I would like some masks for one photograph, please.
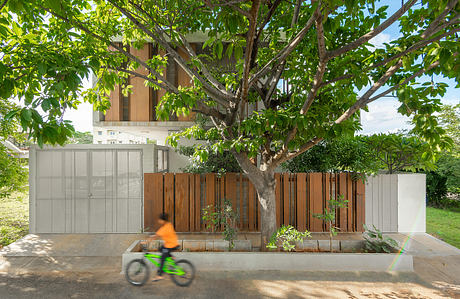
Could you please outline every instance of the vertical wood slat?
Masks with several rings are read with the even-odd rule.
[[[243,174],[239,173],[237,177],[238,177],[239,185],[238,191],[239,197],[238,195],[239,205],[239,226],[240,230],[243,229],[244,211],[243,204],[244,206],[243,194],[244,196],[243,184],[244,186],[243,179]]]
[[[347,198],[346,189],[347,191],[347,174],[345,173],[340,173],[339,176],[339,198],[336,199],[341,199],[346,200]],[[348,222],[347,215],[347,208],[339,208],[339,223],[340,231],[342,232],[346,232],[347,230],[347,220]]]
[[[275,188],[275,192],[276,212],[276,223],[277,227],[280,227],[281,221],[280,216],[281,218],[281,202],[282,204],[281,197],[281,174],[277,173],[275,173],[275,180],[276,184]]]
[[[189,232],[189,225],[188,227],[189,220],[189,175],[186,173],[176,173],[175,176],[175,201],[174,205],[175,211],[175,230],[179,232]]]
[[[154,216],[153,218],[154,212],[154,203],[155,205],[154,196],[155,191],[154,182],[154,174],[145,174],[144,177],[144,222],[143,226],[145,231],[151,232],[154,231]]]
[[[305,173],[298,173],[296,178],[296,182],[297,188],[296,187],[297,195],[297,204],[296,208],[297,218],[297,229],[301,231],[305,231],[307,228],[307,214],[306,216],[307,211],[306,207],[307,201],[306,202],[307,184],[306,186],[307,180],[307,174]]]
[[[309,176],[309,205],[310,231],[315,232],[322,232],[322,220],[313,217],[313,214],[319,214],[323,213],[322,200],[322,173],[310,173]]]
[[[357,213],[357,231],[360,232],[364,231],[363,225],[365,222],[365,186],[361,179],[358,179],[356,183],[356,201],[357,205],[356,209]]]
[[[201,231],[201,175],[199,174],[194,174],[195,195],[195,231]]]
[[[189,217],[188,221],[189,231],[193,232],[196,231],[195,226],[195,186],[194,175],[189,173]]]
[[[205,175],[205,188],[206,192],[205,201],[205,207],[207,207],[209,205],[214,205],[215,203],[215,174],[213,173],[209,173]]]
[[[325,191],[324,189],[325,204],[324,209],[328,209],[329,207],[329,202],[331,198],[331,174],[329,173],[325,173],[324,178],[324,185]],[[328,231],[330,226],[329,223],[326,222],[324,225],[325,229],[325,231]]]
[[[237,206],[237,201],[236,194],[237,190],[236,185],[236,173],[227,173],[226,176],[225,182],[227,198],[231,201],[232,205],[232,208],[236,210]]]
[[[253,231],[256,229],[255,224],[256,217],[255,208],[254,209],[256,203],[255,198],[255,189],[253,185],[249,180],[248,182],[248,221],[249,231]]]
[[[175,193],[174,186],[174,174],[172,173],[166,173],[164,176],[164,212],[168,214],[169,216],[170,221],[172,222],[174,226],[176,225],[175,221],[174,212],[174,197]]]
[[[289,206],[290,196],[289,175],[290,174],[286,173],[283,176],[283,198],[282,202],[283,206],[283,224],[285,225],[289,225],[290,223],[290,204]]]
[[[213,173],[209,173],[205,175],[205,198],[204,202],[205,206],[204,208],[208,207],[210,205],[215,205],[215,174]],[[205,227],[202,229],[210,229]]]
[[[354,231],[353,228],[354,221],[353,220],[353,214],[354,207],[353,203],[352,190],[352,181],[351,174],[347,172],[346,176],[347,184],[347,189],[345,199],[348,200],[347,215],[347,231],[350,232]]]

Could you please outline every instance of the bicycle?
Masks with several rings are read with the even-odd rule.
[[[147,282],[150,276],[150,267],[147,262],[148,261],[159,268],[161,260],[161,254],[150,253],[146,252],[146,248],[142,245],[142,250],[144,253],[144,259],[134,259],[128,263],[125,269],[125,276],[128,282],[135,286],[142,286]],[[166,258],[163,268],[163,272],[169,274],[173,282],[177,285],[182,287],[189,286],[192,282],[195,276],[195,268],[190,261],[183,259],[176,261],[172,256]]]

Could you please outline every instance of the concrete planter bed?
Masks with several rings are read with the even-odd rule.
[[[389,254],[377,253],[350,253],[356,251],[356,246],[362,246],[362,241],[356,240],[335,240],[335,247],[346,251],[333,253],[325,252],[318,252],[318,250],[329,249],[329,240],[306,240],[296,252],[250,252],[247,247],[250,242],[246,240],[238,240],[235,244],[235,249],[240,251],[224,252],[229,244],[222,240],[185,240],[180,242],[184,251],[173,253],[178,259],[183,258],[192,261],[198,270],[211,271],[232,271],[245,270],[249,271],[274,270],[317,271],[390,271],[413,272],[413,259],[411,255],[393,253]],[[143,257],[139,243],[141,241],[135,241],[122,256],[122,272],[129,261]],[[149,251],[156,251],[160,243],[152,242],[149,247]]]

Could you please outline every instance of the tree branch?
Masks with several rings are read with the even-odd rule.
[[[389,57],[378,63],[372,65],[367,68],[363,69],[363,72],[365,72],[378,67],[386,65],[391,62],[408,54],[416,51],[427,45],[440,40],[455,33],[460,31],[460,28],[454,28],[449,31],[427,40],[422,40],[413,45],[404,51],[397,54],[391,57]],[[323,83],[322,83],[321,87],[323,87],[341,80],[349,79],[353,78],[356,74],[347,74],[335,78]],[[456,24],[455,22],[449,25]],[[431,35],[436,34],[438,32],[436,32]]]
[[[273,58],[255,74],[251,78],[249,82],[249,87],[256,82],[270,71],[277,68],[277,66],[281,64],[292,52],[295,48],[302,40],[312,26],[313,26],[314,22],[318,17],[320,13],[321,1],[318,1],[317,7],[315,11],[308,20],[306,24],[292,40]],[[274,62],[275,64],[272,68],[271,66]]]
[[[0,5],[0,12],[6,4],[7,4],[8,0],[4,0]]]
[[[198,72],[189,67],[184,59],[180,56],[178,52],[173,49],[165,39],[161,36],[162,34],[161,29],[157,28],[155,29],[156,35],[143,24],[134,17],[125,9],[119,5],[113,0],[107,0],[132,22],[154,40],[160,44],[164,48],[184,70],[191,77],[195,77],[202,83],[203,87],[208,93],[211,98],[217,102],[225,107],[228,107],[228,102],[221,99],[228,99],[228,97],[215,88],[209,85],[198,73]]]
[[[397,11],[389,18],[382,23],[374,29],[370,31],[356,40],[338,49],[331,51],[327,54],[329,59],[339,56],[352,50],[357,48],[367,42],[371,39],[376,36],[387,28],[395,22],[411,7],[415,4],[417,0],[409,0]]]
[[[386,83],[389,78],[396,73],[396,72],[402,65],[402,60],[399,60],[395,65],[390,67],[385,73],[382,77],[380,77],[378,81],[374,83],[372,87],[362,96],[355,103],[352,107],[351,107],[335,121],[336,125],[346,120],[351,117],[354,113],[365,105],[364,103],[368,100],[371,95]]]
[[[242,83],[241,96],[241,110],[240,108],[241,116],[240,118],[242,121],[245,109],[245,105],[248,101],[249,84],[248,80],[251,66],[252,53],[254,45],[257,23],[257,18],[259,11],[261,0],[253,0],[251,10],[250,12],[251,16],[249,19],[249,29],[247,35],[247,39],[245,51],[245,58],[244,62]]]

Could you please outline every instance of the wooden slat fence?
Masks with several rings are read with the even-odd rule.
[[[228,173],[220,177],[213,173],[204,174],[172,173],[145,173],[144,178],[144,231],[153,231],[157,229],[156,219],[161,212],[168,213],[175,227],[178,232],[195,232],[206,231],[201,218],[202,209],[208,205],[215,205],[224,198],[229,199],[238,210],[240,215],[239,230],[244,231],[260,231],[260,206],[254,186],[245,176],[239,173]],[[363,231],[364,216],[365,210],[364,185],[361,179],[353,180],[351,173],[276,173],[275,177],[276,183],[276,220],[278,226],[291,224],[301,231],[307,229],[313,232],[320,232],[327,231],[327,226],[320,220],[312,216],[316,213],[322,213],[327,206],[328,200],[342,196],[349,201],[348,208],[341,208],[337,210],[336,223],[341,232],[352,232]]]

